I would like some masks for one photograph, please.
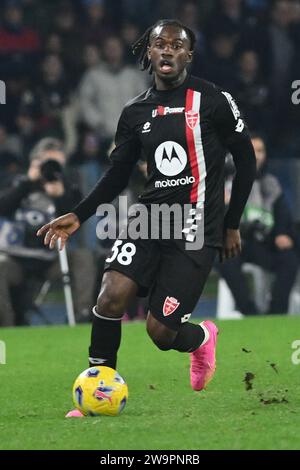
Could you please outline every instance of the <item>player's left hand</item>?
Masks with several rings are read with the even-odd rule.
[[[226,229],[224,237],[222,255],[222,260],[232,258],[239,255],[241,252],[241,242],[240,231],[235,229]]]

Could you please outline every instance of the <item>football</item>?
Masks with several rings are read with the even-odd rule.
[[[79,410],[85,415],[90,416],[97,416],[102,415],[115,416],[121,413],[127,403],[128,395],[128,387],[124,380],[115,369],[104,366],[94,366],[83,371],[77,378],[73,386],[73,400],[76,407]]]

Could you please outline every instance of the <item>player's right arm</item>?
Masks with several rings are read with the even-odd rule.
[[[123,191],[128,184],[131,174],[136,163],[140,157],[140,143],[133,129],[130,127],[128,115],[128,108],[124,108],[119,121],[115,141],[116,145],[110,156],[111,166],[86,197],[69,213],[55,219],[51,222],[41,227],[37,233],[38,236],[44,236],[44,243],[53,249],[56,242],[60,237],[61,241],[60,249],[62,249],[70,235],[72,235],[81,225],[85,221],[95,213],[99,205],[105,203],[109,203]]]

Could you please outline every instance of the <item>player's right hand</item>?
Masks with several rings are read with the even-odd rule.
[[[71,234],[72,235],[80,226],[79,218],[73,213],[69,213],[55,219],[49,223],[41,227],[37,232],[37,236],[44,236],[44,244],[49,246],[50,250],[54,248],[57,241],[60,239],[60,244],[59,249],[61,250],[64,248],[65,244]]]

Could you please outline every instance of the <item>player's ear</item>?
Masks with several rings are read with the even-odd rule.
[[[192,50],[191,49],[188,53],[188,58],[187,63],[191,63],[193,59],[193,57],[194,51]]]

